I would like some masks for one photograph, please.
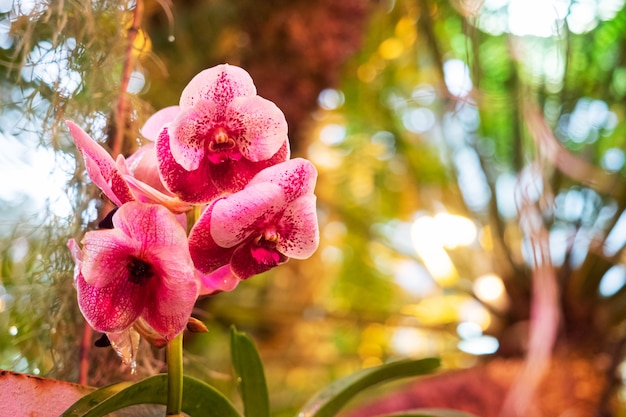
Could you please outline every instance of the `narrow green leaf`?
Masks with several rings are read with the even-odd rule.
[[[301,410],[298,416],[307,417],[332,417],[351,399],[365,389],[383,382],[430,373],[440,366],[440,360],[436,358],[427,358],[422,360],[401,361],[363,370],[338,380],[332,383],[312,398]]]
[[[182,411],[193,417],[241,417],[239,413],[235,408],[230,401],[214,388],[202,381],[188,376],[183,376],[183,396]]]
[[[60,417],[76,417],[83,416],[93,408],[101,404],[116,394],[133,385],[133,382],[120,382],[100,388],[84,396],[67,409]]]
[[[270,413],[269,397],[264,372],[263,365],[257,350],[252,340],[245,334],[236,330],[234,326],[231,329],[231,351],[232,361],[242,399],[244,406],[244,415],[247,417],[269,417]]]
[[[417,409],[411,410],[390,414],[381,415],[376,417],[476,417],[475,415],[455,410],[447,409],[435,409],[429,408],[427,409]]]
[[[102,417],[112,412],[132,405],[143,404],[156,404],[167,405],[167,374],[160,374],[145,379],[136,383],[125,382],[105,387],[95,391],[82,398],[69,408],[61,417]],[[182,411],[193,417],[241,417],[233,405],[220,393],[210,386],[197,379],[185,376],[183,380],[183,393]]]

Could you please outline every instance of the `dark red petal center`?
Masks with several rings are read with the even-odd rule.
[[[253,257],[259,264],[275,266],[279,264],[280,260],[280,254],[276,249],[276,245],[280,239],[280,235],[273,229],[269,229],[265,231],[254,240],[251,246],[251,253]]]
[[[152,265],[140,259],[136,258],[131,258],[126,266],[129,273],[129,282],[139,285],[144,285],[154,274],[153,270]]]

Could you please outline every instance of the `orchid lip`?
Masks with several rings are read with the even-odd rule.
[[[270,245],[275,247],[276,243],[280,240],[280,235],[276,230],[272,228],[265,231],[254,239],[254,244],[258,246],[262,246],[264,241],[274,245]]]
[[[210,141],[207,147],[209,151],[207,157],[212,164],[219,164],[228,161],[236,161],[240,160],[242,156],[235,141],[224,133],[222,134],[216,134],[216,138],[214,140]]]
[[[219,127],[215,129],[214,136],[214,140],[215,144],[224,144],[230,141],[233,145],[234,147],[234,142],[233,140],[229,138],[228,134],[225,128],[221,127]]]
[[[208,147],[211,152],[223,152],[223,151],[232,149],[236,147],[236,144],[234,140],[230,138],[226,137],[226,139],[220,138],[220,140],[211,141]]]
[[[270,242],[276,242],[280,239],[280,235],[273,229],[268,229],[270,230],[266,230],[263,234],[263,239]]]

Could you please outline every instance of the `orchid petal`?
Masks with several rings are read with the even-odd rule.
[[[83,156],[88,175],[94,184],[100,188],[109,199],[115,204],[119,206],[135,199],[128,186],[121,176],[112,157],[96,142],[76,124],[70,121],[66,121],[72,137],[77,147]]]
[[[180,214],[188,212],[191,208],[190,204],[182,201],[175,197],[164,194],[148,185],[131,176],[125,176],[126,181],[134,192],[144,197],[143,202],[148,202],[160,204],[168,208],[171,212]]]
[[[121,332],[129,327],[139,316],[144,307],[143,296],[143,288],[128,281],[124,283],[113,282],[109,285],[100,287],[89,285],[85,280],[82,274],[78,274],[76,281],[79,308],[87,321],[96,331],[107,333]]]
[[[212,213],[215,202],[206,208],[192,229],[189,235],[189,248],[191,256],[195,266],[201,273],[208,274],[229,263],[230,258],[232,254],[232,249],[219,246],[214,240],[210,231],[212,219]]]
[[[165,187],[160,178],[159,174],[155,143],[149,143],[140,147],[129,157],[124,161],[128,169],[127,173],[119,169],[124,174],[129,174],[138,180],[163,193],[171,195],[173,194]]]
[[[130,238],[140,243],[140,247],[142,251],[156,250],[162,248],[169,250],[175,250],[172,256],[185,255],[186,232],[178,223],[172,213],[165,208],[159,205],[149,204],[145,204],[133,202],[126,204],[119,208],[113,217],[114,231],[121,231]]]
[[[205,155],[207,145],[216,120],[216,104],[205,100],[201,100],[194,107],[181,111],[177,118],[168,127],[170,139],[170,148],[175,161],[188,171],[197,169]]]
[[[222,64],[205,70],[196,75],[185,88],[181,94],[180,103],[181,108],[185,109],[194,106],[199,100],[208,100],[214,102],[220,107],[224,107],[235,97],[256,95],[256,88],[248,72],[239,67],[226,64]]]
[[[70,251],[72,257],[77,267],[80,268],[82,261],[82,251],[79,246],[75,239],[69,239],[67,246]]]
[[[300,259],[305,259],[311,256],[315,251],[319,244],[319,232],[316,208],[316,197],[313,195],[307,195],[297,199],[290,204],[285,211],[279,223],[278,229],[281,237],[275,248],[281,253],[291,258]]]
[[[121,283],[128,280],[128,271],[127,269],[128,259],[140,251],[141,244],[128,236],[120,230],[116,229],[107,229],[87,232],[82,240],[83,248],[83,259],[81,269],[82,274],[85,280],[90,286],[101,287],[105,287],[117,283]]]
[[[262,183],[247,187],[243,190],[217,201],[214,205],[211,217],[210,228],[211,236],[218,245],[225,248],[230,248],[242,242],[253,234],[260,234],[264,231],[257,227],[271,222],[280,212],[284,207],[285,202],[283,191],[279,186],[269,183]]]
[[[75,264],[73,273],[74,283],[76,283],[76,281],[81,272],[82,262],[83,256],[82,251],[75,239],[69,239],[67,246],[70,252]]]
[[[183,331],[192,312],[198,293],[198,285],[195,279],[195,271],[188,254],[184,262],[177,256],[168,256],[163,250],[158,265],[164,270],[159,280],[154,283],[153,291],[147,294],[147,305],[142,314],[147,323],[168,340],[172,340],[176,335]]]
[[[126,159],[123,155],[119,154],[115,160],[115,166],[120,176],[128,175],[132,175]]]
[[[202,274],[198,277],[201,285],[199,292],[200,295],[208,295],[220,292],[226,292],[231,291],[236,288],[240,280],[232,273],[229,265],[224,265],[213,272],[209,274]]]
[[[175,161],[171,153],[168,129],[166,127],[162,131],[156,143],[156,149],[158,161],[159,172],[162,180],[166,187],[183,201],[195,204],[199,204],[209,202],[220,195],[221,191],[216,188],[211,179],[206,161],[196,170],[188,171]]]
[[[268,182],[279,185],[284,191],[288,202],[307,194],[312,194],[316,183],[317,175],[317,171],[315,167],[310,161],[300,158],[295,158],[283,163],[271,166],[258,173],[248,184],[251,185],[264,182]]]
[[[277,257],[277,261],[272,263],[259,263],[257,259],[253,256],[251,244],[245,244],[238,247],[233,253],[230,263],[232,273],[240,279],[243,280],[260,273],[265,272],[280,264],[282,264],[288,261],[288,257],[280,253],[276,252]]]
[[[160,110],[155,113],[148,119],[140,130],[140,133],[147,139],[151,141],[156,141],[164,125],[172,122],[180,112],[180,106],[170,106]]]
[[[256,174],[265,169],[288,159],[290,153],[288,140],[286,140],[278,152],[268,160],[257,162],[253,162],[243,158],[237,161],[228,161],[218,164],[207,164],[210,176],[217,189],[227,193],[233,193],[242,190]]]
[[[284,114],[274,103],[259,96],[251,97],[236,97],[229,106],[225,118],[228,122],[230,131],[239,132],[239,136],[235,139],[241,153],[245,158],[255,162],[266,160],[272,157],[281,147],[287,137],[288,129]]]

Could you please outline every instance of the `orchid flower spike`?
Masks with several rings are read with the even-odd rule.
[[[159,115],[157,121],[149,120],[146,124],[148,134],[153,135],[155,126],[159,126],[175,115],[172,121],[160,129],[156,145],[160,174],[167,188],[185,201],[196,204],[207,203],[219,196],[241,190],[254,175],[265,168],[288,159],[290,155],[287,124],[283,114],[274,103],[258,96],[250,75],[240,67],[223,64],[206,70],[195,76],[182,92],[179,109],[173,108]]]
[[[298,158],[272,166],[262,171],[241,191],[217,200],[208,206],[192,230],[189,237],[190,252],[195,265],[200,272],[208,274],[218,270],[223,274],[223,265],[230,265],[230,271],[237,279],[245,279],[286,262],[289,258],[304,259],[312,255],[319,243],[319,233],[316,212],[316,198],[313,192],[317,176],[316,168],[308,160]]]
[[[87,231],[82,241],[82,250],[73,239],[67,242],[76,264],[75,277],[79,306],[86,320],[95,330],[105,333],[119,333],[128,329],[141,319],[167,340],[171,340],[185,328],[198,295],[198,285],[195,269],[188,249],[186,233],[173,214],[163,206],[129,201],[121,206],[112,217],[113,229]]]

